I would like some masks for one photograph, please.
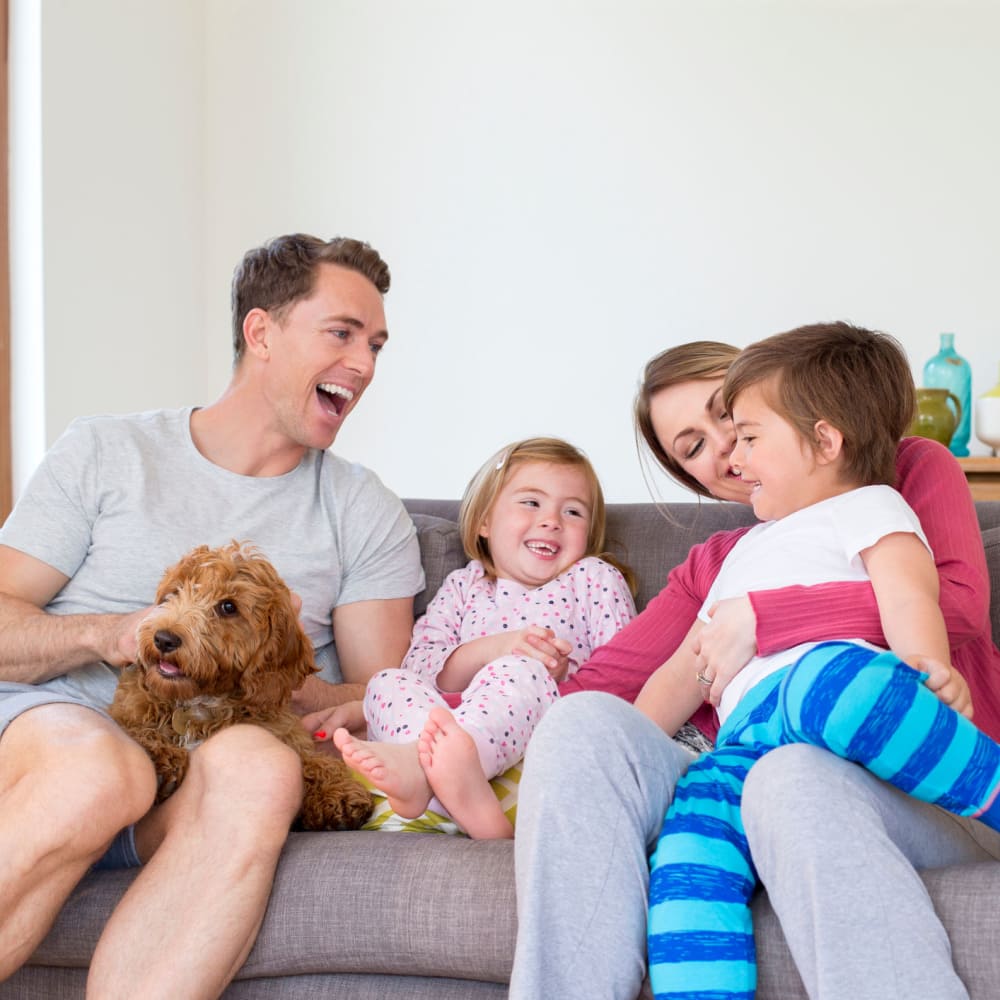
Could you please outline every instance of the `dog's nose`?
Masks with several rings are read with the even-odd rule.
[[[154,644],[160,653],[165,654],[175,651],[181,644],[181,639],[176,634],[166,630],[158,630],[154,636]]]

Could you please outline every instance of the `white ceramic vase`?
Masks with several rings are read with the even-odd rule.
[[[977,438],[992,449],[994,457],[1000,449],[1000,395],[992,395],[988,394],[977,398],[975,405],[975,429]]]

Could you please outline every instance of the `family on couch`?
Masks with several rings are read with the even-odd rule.
[[[317,682],[301,696],[302,711],[359,698],[369,676],[404,657],[412,625],[412,597],[423,585],[413,528],[398,501],[367,470],[340,461],[326,450],[373,375],[375,357],[387,339],[382,302],[389,273],[374,250],[355,241],[291,236],[250,252],[234,278],[234,374],[226,394],[207,408],[78,422],[53,446],[0,535],[0,852],[9,861],[0,877],[0,978],[28,958],[72,888],[92,865],[146,865],[106,926],[91,965],[89,988],[97,996],[218,996],[250,950],[263,914],[275,866],[301,791],[295,760],[265,734],[240,726],[210,740],[192,755],[192,772],[176,795],[150,811],[155,791],[151,765],[103,714],[163,568],[194,544],[248,536],[263,548],[303,600],[302,619],[336,687]],[[680,647],[726,556],[744,531],[713,536],[672,573],[663,592],[564,682],[527,746],[516,839],[519,932],[510,996],[634,997],[645,975],[648,860],[677,782],[695,756],[630,705],[649,676]],[[747,773],[741,812],[753,865],[771,896],[810,996],[964,996],[943,931],[915,869],[1000,856],[1000,838],[984,825],[911,798],[823,749],[792,744],[763,756]],[[988,585],[977,522],[965,480],[948,451],[930,441],[906,438],[897,447],[895,485],[916,513],[936,561],[951,662],[969,686],[979,728],[995,739],[1000,733],[996,651],[987,628]],[[719,394],[736,349],[702,342],[665,352],[648,365],[636,408],[637,425],[658,462],[703,495],[747,503],[750,491],[730,465],[736,436]],[[833,636],[886,644],[871,583],[861,580],[755,592],[721,601],[691,647],[702,679],[731,676],[754,655]],[[713,712],[704,705],[693,719],[714,736]]]

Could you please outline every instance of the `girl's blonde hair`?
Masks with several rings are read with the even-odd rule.
[[[710,341],[694,341],[670,348],[653,357],[646,365],[634,405],[634,418],[637,447],[648,485],[650,485],[648,455],[674,480],[701,496],[712,499],[712,494],[665,451],[655,434],[650,413],[650,405],[653,397],[662,390],[681,383],[724,377],[730,365],[741,352],[740,348],[720,342]]]
[[[501,490],[517,466],[533,462],[572,466],[582,470],[591,490],[591,520],[584,556],[596,556],[616,567],[622,574],[634,596],[636,589],[635,575],[627,565],[606,551],[606,508],[602,488],[592,464],[583,452],[567,442],[558,438],[537,437],[518,441],[499,450],[476,473],[465,490],[459,513],[459,525],[462,543],[467,557],[481,562],[488,577],[496,578],[496,568],[490,552],[489,541],[479,533],[491,511]]]

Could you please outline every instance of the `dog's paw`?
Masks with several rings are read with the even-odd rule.
[[[372,813],[374,802],[370,791],[352,778],[326,775],[316,780],[307,781],[299,822],[304,830],[352,830],[360,828]]]
[[[166,745],[151,753],[158,781],[158,787],[156,797],[156,803],[161,803],[171,796],[181,784],[188,768],[189,759],[188,752],[182,748]]]

